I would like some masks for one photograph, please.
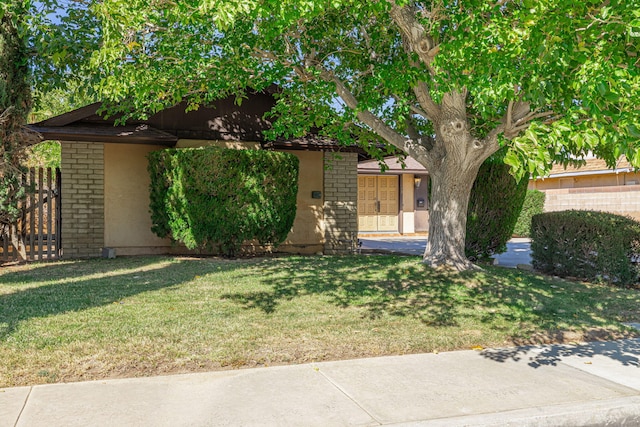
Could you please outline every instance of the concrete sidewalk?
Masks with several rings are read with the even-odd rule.
[[[640,425],[640,339],[583,344],[461,351],[436,354],[423,354],[195,374],[0,389],[0,426],[259,426],[366,426],[389,425],[456,426],[553,426]]]

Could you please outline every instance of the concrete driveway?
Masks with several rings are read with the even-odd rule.
[[[427,237],[422,236],[414,237],[360,237],[361,247],[362,251],[369,251],[384,252],[411,255],[422,255],[425,249],[427,241]],[[515,268],[519,265],[531,265],[530,243],[530,239],[524,238],[513,238],[507,244],[507,252],[492,257],[496,260],[497,265],[508,267]]]

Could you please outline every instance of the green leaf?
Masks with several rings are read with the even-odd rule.
[[[628,126],[627,124],[627,132],[634,138],[640,138],[640,130],[637,126],[633,124],[629,124]]]
[[[598,82],[596,87],[600,95],[603,96],[608,92],[608,88],[606,84],[603,82]]]

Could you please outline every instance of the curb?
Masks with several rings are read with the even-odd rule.
[[[400,426],[457,427],[465,426],[484,427],[545,427],[602,426],[613,425],[620,426],[624,425],[633,426],[640,425],[640,396],[629,397],[606,400],[532,408],[498,413],[492,413],[435,420],[428,420],[409,423],[394,424]]]

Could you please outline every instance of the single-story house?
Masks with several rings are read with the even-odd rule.
[[[399,234],[403,235],[424,234],[428,232],[429,211],[428,198],[429,178],[428,171],[410,156],[401,161],[393,156],[384,160],[386,172],[382,172],[378,160],[361,160],[358,165],[358,231],[361,236]],[[573,209],[605,211],[628,216],[640,220],[640,172],[634,170],[627,160],[622,157],[615,168],[608,168],[604,160],[591,157],[586,159],[586,164],[578,167],[555,165],[548,176],[532,178],[529,184],[529,189],[535,189],[546,192],[545,211],[555,211]]]
[[[296,218],[292,229],[279,251],[298,253],[347,253],[353,251],[357,243],[357,149],[338,145],[325,139],[315,136],[292,140],[266,141],[262,132],[270,127],[270,122],[263,117],[275,102],[271,92],[252,93],[239,107],[233,97],[220,100],[209,106],[186,112],[185,103],[163,110],[145,120],[129,121],[124,125],[114,126],[117,117],[105,118],[97,113],[101,105],[97,103],[30,125],[46,140],[59,140],[62,146],[61,229],[63,258],[102,256],[103,249],[115,250],[116,255],[183,253],[186,249],[152,234],[149,207],[149,176],[147,170],[147,154],[153,150],[211,145],[234,148],[278,150],[294,153],[300,161]]]
[[[529,188],[543,191],[546,195],[544,211],[557,211],[571,209],[604,211],[632,217],[640,221],[640,174],[629,163],[624,157],[620,159],[615,168],[608,168],[604,160],[593,158],[586,158],[586,164],[578,167],[570,166],[555,165],[548,176],[530,179]]]
[[[429,209],[428,195],[429,183],[429,176],[426,169],[413,158],[407,157],[402,161],[395,157],[385,158],[385,171],[381,172],[380,163],[376,160],[363,160],[358,163],[358,230],[361,235],[379,235],[400,234],[405,235],[424,234],[428,233]]]

